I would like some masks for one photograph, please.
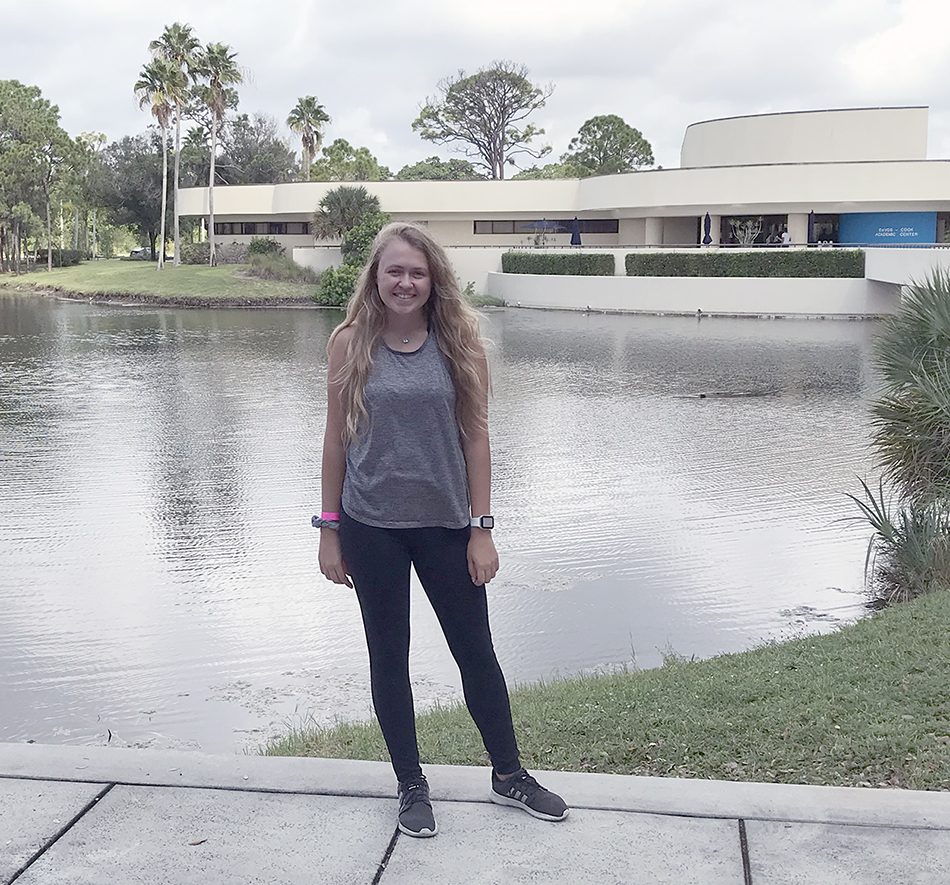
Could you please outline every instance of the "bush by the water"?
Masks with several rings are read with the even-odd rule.
[[[270,252],[256,253],[249,254],[247,272],[252,275],[263,279],[316,284],[320,283],[320,275],[311,268],[300,266],[290,258],[283,254]]]
[[[850,495],[873,530],[866,565],[869,587],[878,599],[888,602],[904,600],[940,589],[950,589],[950,271],[935,270],[924,282],[910,287],[897,314],[888,320],[875,345],[875,364],[884,383],[884,390],[872,407],[872,444],[884,474],[876,495],[862,482],[863,498]],[[884,487],[894,491],[898,503],[893,510],[885,498]]]
[[[502,254],[502,269],[504,273],[521,274],[564,275],[603,275],[610,276],[614,274],[615,261],[613,255],[607,254],[573,253],[545,253],[513,251]]]
[[[365,216],[354,226],[342,232],[341,253],[345,263],[361,266],[368,261],[373,243],[378,233],[390,221],[390,217],[387,213],[371,212]]]
[[[720,250],[695,254],[666,252],[645,252],[629,253],[625,260],[627,276],[686,277],[723,277],[862,278],[865,272],[865,253],[861,250],[819,249],[803,250],[775,249],[750,252]]]
[[[326,269],[321,275],[319,290],[315,299],[319,304],[336,307],[345,307],[354,292],[356,281],[361,271],[359,266],[345,263],[338,267]]]
[[[269,238],[263,238],[253,237],[248,247],[248,252],[249,256],[274,254],[281,255],[285,253],[284,247],[276,240]]]
[[[326,306],[345,307],[354,292],[356,281],[363,266],[368,260],[373,243],[378,233],[391,220],[388,215],[378,211],[378,201],[377,209],[370,207],[353,225],[343,230],[342,234],[341,251],[343,258],[343,265],[325,270],[320,279],[320,290],[316,298],[317,302]]]

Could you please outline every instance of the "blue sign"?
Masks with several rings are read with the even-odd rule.
[[[843,244],[858,244],[877,245],[919,243],[935,243],[936,236],[937,212],[886,212],[884,213],[860,213],[840,214],[839,219],[839,242]]]

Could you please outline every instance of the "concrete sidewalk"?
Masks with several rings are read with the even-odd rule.
[[[539,779],[569,801],[573,812],[565,822],[552,824],[488,802],[488,769],[427,766],[440,833],[435,839],[415,840],[395,832],[394,780],[389,765],[354,761],[207,755],[190,752],[0,744],[0,883],[83,885],[281,883],[604,883],[772,885],[779,883],[942,885],[950,884],[950,793],[776,785],[552,772],[539,773]]]

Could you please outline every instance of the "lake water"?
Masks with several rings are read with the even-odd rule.
[[[317,509],[325,400],[325,344],[338,314],[309,310],[166,310],[113,307],[0,294],[0,740],[197,748],[217,753],[253,749],[291,724],[369,716],[368,666],[357,605],[351,591],[328,584],[319,573],[310,515]],[[656,666],[666,653],[700,657],[745,649],[767,640],[826,630],[861,616],[866,530],[840,521],[854,512],[845,496],[869,470],[867,403],[876,382],[869,362],[875,323],[638,317],[511,310],[489,313],[483,329],[492,342],[495,536],[503,567],[489,588],[496,649],[510,683],[620,666]],[[420,589],[414,585],[412,668],[418,705],[460,697],[458,674]]]

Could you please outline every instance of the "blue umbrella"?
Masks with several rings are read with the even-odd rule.
[[[815,214],[814,210],[811,210],[808,215],[807,238],[807,243],[811,244],[815,242]]]
[[[712,243],[711,232],[711,218],[709,212],[707,211],[704,218],[703,227],[704,234],[702,240],[702,245],[709,245]]]
[[[582,245],[579,220],[575,215],[571,223],[571,235],[570,244],[573,246],[578,246]]]

